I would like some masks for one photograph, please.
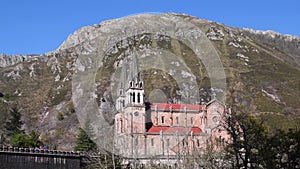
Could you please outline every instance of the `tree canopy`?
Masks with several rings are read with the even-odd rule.
[[[264,126],[263,120],[248,115],[242,114],[244,115],[233,115],[227,118],[226,122],[224,127],[226,128],[231,137],[231,139],[228,144],[227,149],[228,153],[231,154],[232,160],[232,168],[250,168],[252,169],[257,168],[270,168],[274,169],[285,168],[300,168],[300,129],[291,129],[288,131],[286,131],[279,129],[274,133],[269,130],[265,124]]]
[[[10,111],[10,117],[8,121],[6,122],[4,127],[5,129],[4,133],[1,136],[0,144],[8,144],[15,147],[35,147],[41,145],[42,145],[42,143],[39,138],[39,133],[36,131],[31,131],[31,133],[30,134],[26,134],[24,130],[22,130],[22,127],[23,123],[21,119],[21,114],[18,108],[15,105]]]
[[[10,116],[11,116],[9,120],[6,122],[5,127],[5,131],[6,135],[10,137],[11,136],[12,136],[17,133],[21,133],[23,132],[22,128],[23,122],[21,120],[21,114],[18,109],[17,107],[13,107],[10,111]]]
[[[97,146],[95,142],[90,138],[86,131],[80,128],[79,130],[79,134],[78,134],[74,149],[75,151],[79,151],[92,152],[97,150]]]

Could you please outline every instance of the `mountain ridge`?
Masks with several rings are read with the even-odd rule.
[[[166,19],[170,16],[176,16],[194,25],[204,33],[220,57],[226,76],[227,87],[226,96],[226,104],[232,106],[235,112],[247,112],[268,118],[267,122],[271,128],[290,128],[300,122],[300,104],[299,100],[300,90],[300,40],[297,36],[283,35],[269,31],[257,31],[249,29],[229,27],[219,23],[180,14],[169,13],[156,16]],[[97,38],[100,31],[112,31],[106,28],[113,23],[119,23],[125,19],[122,18],[110,21],[105,21],[99,24],[84,27],[76,31],[65,40],[58,49],[41,55],[19,55],[9,56],[4,54],[0,54],[0,92],[7,96],[0,98],[0,112],[2,116],[0,123],[4,124],[7,119],[8,109],[17,104],[20,108],[25,123],[24,128],[28,133],[35,128],[49,145],[56,145],[60,149],[70,150],[74,145],[78,128],[80,127],[73,101],[72,80],[77,71],[88,70],[89,59],[90,54],[97,54]],[[196,59],[195,54],[177,39],[173,39],[165,43],[155,42],[154,38],[149,40],[156,43],[150,45],[169,51],[183,60],[189,67],[195,76],[200,90],[199,95],[209,100],[211,91],[209,79],[204,66]],[[95,86],[97,103],[105,105],[101,100],[113,100],[108,94],[107,86],[114,77],[113,73],[122,60],[118,53],[112,53],[103,61],[103,65],[99,67],[96,77],[98,82]],[[154,70],[142,71],[146,86],[146,93],[156,88],[163,90],[168,98],[178,96],[178,87],[171,76],[173,70],[166,72]],[[152,52],[139,48],[146,45],[138,43],[136,47],[139,53]],[[147,15],[129,16],[133,18],[153,17],[152,13]],[[86,56],[86,62],[82,63],[78,61],[79,56]],[[141,41],[142,36],[135,36],[132,41]],[[64,116],[63,121],[57,118],[60,113]],[[121,52],[128,52],[128,48],[120,49]],[[183,73],[183,78],[189,74]],[[179,63],[171,62],[175,65]]]
[[[95,24],[90,26],[85,26],[74,31],[72,34],[68,35],[67,39],[61,43],[57,49],[48,52],[44,54],[32,54],[24,55],[20,54],[16,55],[12,55],[0,54],[0,67],[5,67],[5,62],[9,62],[11,59],[6,56],[12,57],[16,57],[16,60],[21,60],[7,65],[8,66],[15,64],[25,59],[25,60],[29,59],[34,56],[45,56],[53,54],[58,52],[61,50],[65,50],[70,48],[75,47],[80,44],[87,40],[91,40],[98,36],[98,35],[93,34],[93,31],[96,31],[98,27],[104,26],[112,22],[116,22],[117,20],[123,18],[119,18],[100,22],[99,24]],[[262,39],[261,36],[266,36],[275,39],[283,40],[285,42],[291,42],[294,47],[295,45],[297,51],[296,54],[297,54],[296,58],[300,60],[300,38],[295,35],[289,34],[282,34],[278,32],[271,30],[257,30],[250,28],[243,28],[231,27],[227,26],[225,27],[231,28],[240,32],[241,33],[245,33],[260,40]],[[224,24],[217,22],[212,21],[199,18],[185,14],[173,13],[168,13],[166,14],[188,17],[194,22],[210,24],[208,23],[214,23],[225,26]],[[152,15],[150,14],[140,14],[141,16],[148,15]]]

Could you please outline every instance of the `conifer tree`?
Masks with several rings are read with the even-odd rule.
[[[10,111],[10,116],[11,116],[9,120],[9,121],[6,122],[5,127],[5,133],[8,137],[12,137],[15,134],[25,132],[20,128],[22,128],[23,122],[21,120],[21,115],[17,107],[13,107]]]
[[[92,127],[90,118],[88,117],[90,116],[87,116],[85,121],[84,128],[83,128],[89,137],[92,138],[94,137],[93,127]]]
[[[79,130],[79,134],[78,134],[74,149],[76,151],[81,151],[92,152],[97,150],[97,144],[90,138],[93,138],[94,137],[93,128],[91,124],[91,121],[89,116],[87,115],[85,119],[84,128],[82,129],[81,127]]]
[[[86,131],[80,128],[79,130],[79,134],[78,134],[74,149],[76,151],[81,151],[90,152],[95,151],[97,150],[97,146],[95,142],[90,138]]]
[[[39,139],[39,133],[35,131],[33,131],[29,134],[31,135],[26,134],[22,128],[23,123],[21,119],[21,115],[17,107],[15,105],[10,111],[10,117],[8,121],[6,123],[4,127],[5,127],[5,131],[3,135],[1,138],[0,143],[4,144],[5,143],[7,138],[9,144],[16,147],[34,147],[40,145],[38,144],[42,144],[40,140]]]

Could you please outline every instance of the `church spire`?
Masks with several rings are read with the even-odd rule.
[[[129,83],[129,88],[143,88],[143,83],[140,75],[138,61],[137,57],[137,53],[134,49],[131,55],[132,58],[129,73],[128,79]]]
[[[133,80],[133,78],[138,77],[138,79],[140,75],[139,74],[139,69],[137,57],[136,52],[136,51],[135,49],[132,53],[132,59],[130,71],[131,73],[131,80]]]
[[[127,61],[128,60],[124,59],[122,65],[121,73],[120,78],[119,86],[118,86],[120,91],[119,94],[119,95],[123,95],[124,94],[127,82],[126,79],[127,81]]]
[[[123,60],[120,79],[119,86],[119,95],[116,101],[116,106],[118,111],[122,111],[127,108],[125,107],[132,106],[144,106],[144,85],[139,72],[138,62],[136,53],[132,52],[131,57],[131,61],[129,64],[126,59]],[[129,72],[126,71],[129,66]]]

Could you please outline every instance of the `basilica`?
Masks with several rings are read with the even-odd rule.
[[[115,131],[115,145],[119,153],[124,157],[128,159],[133,159],[143,161],[155,159],[162,161],[171,160],[186,155],[191,155],[202,152],[208,143],[215,140],[221,141],[226,139],[227,135],[225,131],[219,127],[226,108],[223,104],[213,97],[212,100],[206,103],[196,104],[168,103],[145,102],[144,83],[138,69],[137,58],[133,56],[130,64],[129,73],[127,72],[124,63],[122,70],[124,80],[120,83],[116,106],[117,112],[114,125]]]

